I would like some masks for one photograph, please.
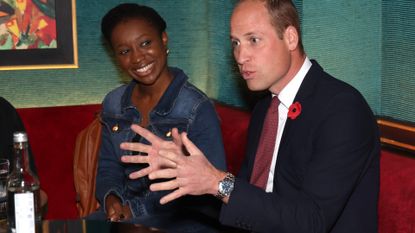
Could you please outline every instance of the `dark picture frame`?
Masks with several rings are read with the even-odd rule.
[[[0,70],[18,70],[41,69],[51,69],[74,68],[78,68],[77,34],[76,33],[76,5],[75,0],[55,0],[56,35],[56,40],[57,44],[56,48],[38,49],[20,49],[0,50]]]

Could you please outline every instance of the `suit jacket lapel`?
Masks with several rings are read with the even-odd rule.
[[[318,74],[324,70],[320,66],[316,61],[312,60],[312,65],[310,69],[307,73],[298,91],[294,100],[294,103],[298,101],[301,105],[304,112],[304,108],[310,107],[309,102],[312,95],[316,88],[317,82],[320,76],[322,75]],[[278,157],[276,165],[276,172],[278,168],[279,161],[285,157],[285,156],[289,156],[288,150],[290,141],[290,137],[292,128],[296,122],[288,117],[285,125],[283,134],[281,138],[278,154]],[[304,117],[300,115],[299,117]],[[295,118],[298,119],[300,118]]]

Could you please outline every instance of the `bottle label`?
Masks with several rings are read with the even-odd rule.
[[[35,233],[35,220],[34,201],[34,197],[33,193],[16,193],[14,197],[15,205],[15,209],[16,233]]]

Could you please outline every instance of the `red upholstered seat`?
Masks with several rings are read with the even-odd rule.
[[[402,155],[399,152],[386,150],[384,149],[381,154],[380,187],[379,204],[378,208],[379,212],[379,233],[408,233],[415,232],[415,158]]]

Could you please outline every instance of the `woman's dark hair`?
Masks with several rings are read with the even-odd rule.
[[[140,5],[133,3],[125,3],[117,6],[108,11],[102,19],[101,24],[101,30],[105,39],[111,44],[111,35],[114,28],[120,23],[127,20],[132,19],[138,19],[146,21],[153,26],[159,31],[160,35],[166,30],[166,23],[162,17],[152,8],[147,6]]]

